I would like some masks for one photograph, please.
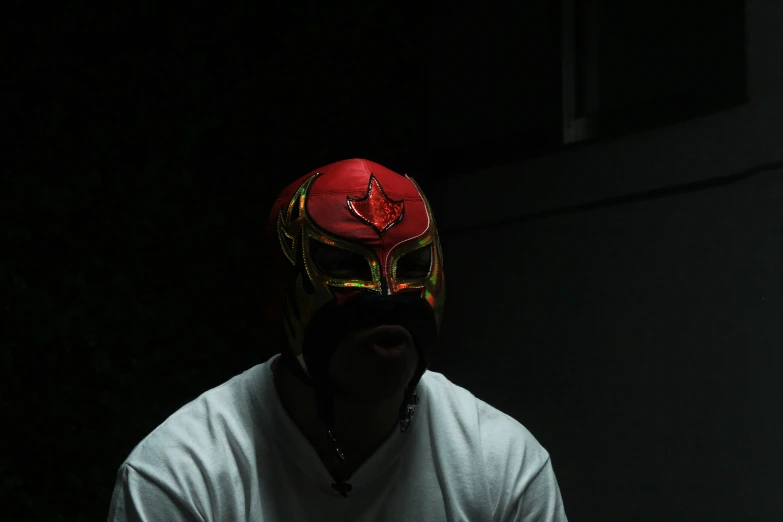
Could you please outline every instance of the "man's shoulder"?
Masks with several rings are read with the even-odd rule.
[[[470,391],[454,383],[441,373],[429,371],[425,373],[427,390],[432,399],[442,404],[432,404],[441,412],[459,419],[460,424],[471,427],[477,433],[478,439],[486,459],[505,459],[512,458],[520,462],[525,461],[529,465],[542,464],[549,458],[549,454],[532,433],[517,419],[477,397]]]
[[[216,459],[222,450],[227,449],[229,443],[243,445],[252,435],[252,425],[257,412],[254,403],[254,375],[262,365],[258,365],[203,393],[177,410],[145,437],[133,450],[124,463],[138,470],[151,467],[159,469],[174,466],[188,467],[192,465],[201,466],[204,462],[219,463],[221,459]]]

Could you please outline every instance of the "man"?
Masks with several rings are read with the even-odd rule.
[[[567,522],[549,454],[522,425],[428,368],[437,343],[444,302],[443,256],[430,206],[415,181],[370,161],[356,159],[330,164],[299,179],[284,190],[273,207],[268,227],[273,267],[267,272],[268,316],[279,319],[286,338],[280,354],[207,392],[175,413],[135,448],[119,471],[108,518],[110,522],[237,521],[428,521]]]

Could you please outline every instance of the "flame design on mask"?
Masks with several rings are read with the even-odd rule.
[[[366,195],[362,198],[347,197],[347,203],[349,208],[353,214],[367,224],[371,226],[380,236],[391,227],[402,219],[404,211],[404,200],[395,201],[389,198],[374,175],[371,175]]]

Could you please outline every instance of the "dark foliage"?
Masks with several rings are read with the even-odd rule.
[[[368,157],[404,171],[422,167],[423,110],[428,14],[362,3],[341,3],[338,10],[286,2],[229,6],[201,3],[180,7],[135,3],[56,6],[4,19],[11,52],[2,79],[10,96],[6,114],[13,133],[6,145],[14,152],[2,172],[0,277],[2,292],[2,403],[4,431],[1,467],[4,520],[104,520],[117,469],[136,443],[187,401],[279,351],[260,315],[260,275],[264,268],[260,233],[275,194],[285,183],[322,164],[349,157]]]

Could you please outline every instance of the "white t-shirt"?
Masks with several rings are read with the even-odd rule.
[[[205,393],[177,411],[136,446],[119,470],[108,517],[108,522],[247,522],[364,521],[567,522],[549,454],[523,425],[435,372],[426,371],[416,389],[420,399],[411,426],[405,433],[396,428],[382,446],[346,481],[353,486],[346,499],[330,486],[334,482],[306,437],[294,423],[280,401],[270,373],[271,363],[279,354]]]

